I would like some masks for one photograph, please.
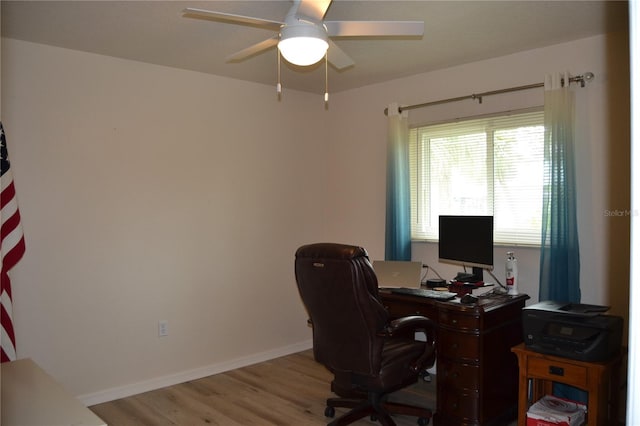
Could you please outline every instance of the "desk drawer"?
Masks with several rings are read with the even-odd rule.
[[[401,301],[389,300],[384,300],[384,305],[388,312],[391,318],[398,318],[408,316],[419,315],[429,317],[435,321],[435,311],[433,307],[426,305],[422,305],[414,303],[406,303]]]
[[[463,330],[478,330],[480,326],[479,319],[477,316],[471,315],[465,315],[460,313],[445,309],[441,309],[438,313],[438,319],[439,325],[456,329]]]
[[[438,363],[441,357],[445,358],[456,359],[464,358],[465,359],[477,361],[480,355],[480,340],[478,336],[471,334],[451,332],[446,330],[440,329],[438,333]]]
[[[480,388],[480,370],[479,366],[459,362],[455,362],[445,359],[441,359],[437,364],[437,383],[445,388],[458,391],[463,390],[469,390],[478,391]]]
[[[478,393],[472,392],[464,392],[443,389],[438,392],[437,407],[437,413],[440,420],[440,424],[452,425],[477,424],[479,418],[480,406]]]
[[[573,364],[564,362],[552,361],[547,359],[528,357],[528,376],[532,377],[556,381],[583,388],[587,387],[587,368],[583,366]]]

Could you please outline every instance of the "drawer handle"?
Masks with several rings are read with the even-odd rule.
[[[452,324],[456,324],[459,322],[455,319],[453,319],[452,322]]]
[[[549,369],[549,373],[553,375],[562,376],[564,376],[564,370],[563,368],[554,366],[550,366]]]

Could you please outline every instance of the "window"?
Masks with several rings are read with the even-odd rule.
[[[452,122],[414,128],[410,129],[410,166],[412,239],[438,240],[438,215],[494,215],[494,239],[496,243],[539,245],[541,236],[544,130],[544,113],[540,110]]]

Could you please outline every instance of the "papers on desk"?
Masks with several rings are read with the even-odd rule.
[[[499,288],[499,286],[495,286],[492,282],[488,284],[483,285],[485,286],[472,288],[472,294],[475,296],[479,296],[477,297],[484,295],[493,291],[497,288]]]
[[[448,290],[455,293],[460,297],[466,294],[471,294],[478,297],[481,297],[495,290],[499,291],[500,287],[495,285],[492,283],[486,283],[482,286],[476,286],[471,284],[467,285],[463,283],[454,282],[448,286]]]

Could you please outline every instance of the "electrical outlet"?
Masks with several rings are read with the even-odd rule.
[[[158,336],[161,337],[168,336],[168,321],[166,320],[159,320],[158,325]]]

